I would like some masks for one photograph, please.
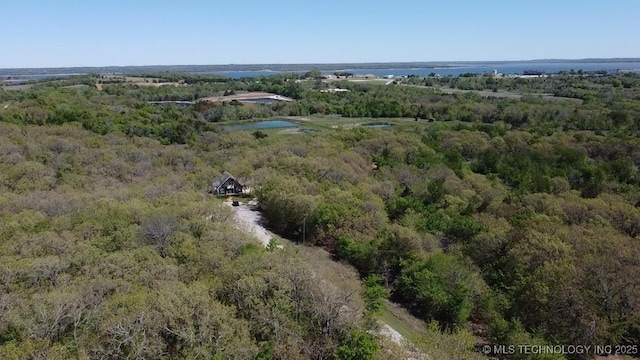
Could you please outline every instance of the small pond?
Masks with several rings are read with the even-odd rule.
[[[268,120],[266,121],[262,121],[246,123],[238,124],[239,125],[228,126],[229,130],[248,130],[267,129],[280,128],[295,127],[299,126],[297,124],[289,121],[281,120]]]
[[[369,128],[387,128],[391,127],[391,124],[385,123],[371,123],[367,124],[363,124],[362,127]]]

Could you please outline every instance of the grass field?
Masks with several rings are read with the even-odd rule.
[[[520,99],[525,96],[541,96],[544,100],[551,101],[570,101],[582,103],[581,99],[562,97],[557,97],[549,93],[521,93],[499,90],[496,92],[489,90],[467,90],[435,86],[426,86],[418,85],[402,84],[402,86],[420,87],[421,88],[437,90],[447,94],[466,93],[474,93],[480,96],[485,97],[507,98],[514,99]]]
[[[398,305],[388,301],[380,316],[380,319],[387,324],[400,333],[403,337],[411,342],[421,338],[425,334],[426,329],[422,321],[414,317]]]
[[[425,125],[429,124],[427,120],[415,121],[415,118],[349,118],[336,115],[311,115],[313,116],[301,117],[282,117],[285,119],[298,122],[305,127],[316,127],[328,129],[349,129],[368,124],[391,124],[393,129],[397,126],[406,126]]]
[[[12,91],[21,90],[27,90],[34,86],[32,85],[34,84],[21,84],[17,85],[8,85],[0,86],[1,89],[4,90],[10,90],[8,91],[14,90]]]
[[[270,136],[277,135],[302,135],[319,134],[325,132],[348,130],[353,129],[372,124],[389,124],[389,127],[374,129],[382,131],[419,131],[422,129],[435,126],[448,128],[465,123],[458,121],[438,121],[430,122],[424,119],[417,121],[413,118],[348,118],[335,115],[314,115],[305,117],[295,116],[286,116],[270,118],[238,121],[228,121],[215,123],[216,125],[224,129],[234,125],[261,121],[278,120],[284,120],[296,123],[299,127],[237,130],[227,130],[230,131],[246,131],[253,132],[258,130]]]

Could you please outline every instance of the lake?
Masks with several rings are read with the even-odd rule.
[[[379,129],[384,128],[388,128],[392,126],[391,124],[383,123],[371,123],[369,124],[365,124],[361,125],[362,127],[367,128],[377,128]]]
[[[634,59],[623,60],[541,61],[522,61],[460,62],[436,62],[356,64],[306,64],[262,65],[199,65],[155,66],[80,68],[25,69],[0,69],[0,80],[16,83],[49,78],[59,78],[92,73],[115,73],[122,74],[179,72],[195,74],[219,75],[230,78],[258,77],[285,74],[302,74],[315,68],[320,69],[323,75],[328,75],[337,72],[349,72],[357,75],[394,76],[427,76],[433,73],[442,76],[456,76],[466,73],[491,73],[495,70],[500,73],[507,74],[522,74],[527,70],[539,71],[551,74],[563,71],[580,70],[587,72],[600,71],[614,72],[625,71],[640,73],[640,60]]]
[[[540,71],[549,74],[573,70],[577,71],[581,70],[585,72],[604,71],[611,72],[626,71],[640,73],[640,62],[586,62],[582,63],[554,62],[520,62],[514,63],[504,62],[502,63],[470,64],[459,64],[451,63],[441,67],[396,68],[381,69],[361,68],[351,68],[320,71],[324,75],[330,75],[336,72],[348,72],[358,75],[372,75],[382,77],[391,76],[398,77],[411,75],[425,77],[433,73],[442,76],[457,76],[467,73],[474,73],[478,74],[491,73],[495,70],[499,73],[505,74],[522,74],[528,70]],[[212,72],[208,73],[238,79],[246,77],[257,77],[279,75],[286,73],[295,74],[303,74],[307,71],[281,71],[264,70],[260,71],[232,71]]]
[[[289,121],[281,120],[269,120],[265,121],[262,121],[247,123],[240,124],[227,127],[228,129],[233,131],[246,130],[271,129],[276,128],[280,128],[297,127],[297,124]]]

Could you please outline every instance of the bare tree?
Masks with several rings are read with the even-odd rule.
[[[174,233],[177,227],[177,219],[172,215],[164,213],[153,215],[143,220],[141,224],[144,230],[144,236],[146,241],[150,244],[156,247],[162,257],[166,257],[166,248],[169,244],[171,235]]]

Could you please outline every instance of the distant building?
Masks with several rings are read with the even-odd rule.
[[[197,102],[193,101],[148,101],[149,104],[156,105],[175,105],[183,107],[187,107],[188,106],[193,105]]]
[[[343,92],[350,92],[350,90],[348,89],[334,88],[330,88],[332,89],[324,89],[319,91],[325,93]]]
[[[278,102],[291,102],[295,100],[284,96],[271,93],[261,92],[251,92],[247,93],[222,96],[217,96],[202,98],[197,101],[216,102],[230,102],[234,101],[242,103],[257,103],[268,104]]]
[[[234,195],[238,195],[246,193],[247,188],[241,184],[238,180],[229,173],[225,171],[220,179],[213,180],[212,185],[212,191],[214,195],[221,196]]]
[[[523,73],[523,75],[528,76],[533,76],[542,77],[546,74],[545,73],[544,71],[536,70],[525,70]]]

